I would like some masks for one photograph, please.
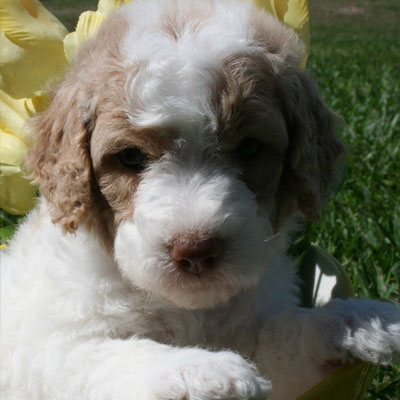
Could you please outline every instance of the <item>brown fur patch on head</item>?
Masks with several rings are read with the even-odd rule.
[[[66,231],[74,232],[82,221],[87,219],[89,208],[92,213],[97,211],[103,216],[94,223],[102,233],[108,232],[113,223],[108,217],[106,222],[103,217],[109,214],[96,186],[92,172],[89,142],[92,131],[95,127],[99,104],[107,104],[111,109],[120,97],[120,92],[127,72],[122,65],[121,57],[115,46],[127,28],[127,22],[121,16],[110,18],[98,35],[80,48],[73,65],[64,82],[53,91],[50,107],[44,112],[31,120],[30,125],[35,143],[27,158],[27,164],[40,188],[42,194],[49,201],[52,220],[61,224]]]
[[[275,225],[278,230],[296,209],[300,210],[305,216],[314,221],[319,220],[322,205],[329,195],[329,188],[335,178],[335,167],[337,160],[344,152],[344,147],[335,132],[337,118],[324,104],[319,94],[316,84],[304,73],[298,69],[299,61],[303,58],[305,47],[293,30],[278,23],[271,23],[271,16],[261,13],[253,13],[252,21],[254,45],[259,47],[267,54],[264,63],[271,66],[259,66],[263,68],[268,68],[273,71],[271,86],[279,108],[284,117],[289,141],[280,185],[276,195],[276,205]]]
[[[98,119],[98,123],[92,137],[91,150],[94,172],[97,183],[104,197],[111,208],[114,215],[114,222],[116,227],[124,219],[133,214],[134,204],[134,194],[141,180],[141,171],[136,171],[123,165],[119,158],[119,153],[126,149],[139,149],[146,157],[149,163],[156,161],[171,147],[172,140],[175,135],[173,131],[157,128],[144,128],[136,127],[129,121],[125,112],[115,111],[111,113],[102,113]]]
[[[217,104],[220,136],[230,144],[230,151],[240,148],[241,139],[248,137],[259,140],[262,146],[257,155],[241,161],[235,160],[239,163],[245,182],[272,214],[274,227],[277,232],[297,209],[306,216],[314,221],[319,219],[322,205],[329,195],[329,188],[334,178],[335,165],[338,158],[344,151],[343,145],[335,134],[335,116],[323,103],[314,82],[296,67],[297,57],[286,59],[282,56],[272,57],[269,52],[259,48],[257,43],[258,51],[233,55],[225,60],[224,70],[225,76]]]
[[[291,209],[296,207],[306,216],[313,221],[319,220],[322,206],[329,196],[332,183],[335,179],[335,168],[337,160],[344,152],[344,147],[336,134],[336,126],[337,118],[324,104],[319,94],[316,84],[305,74],[295,69],[289,69],[289,71],[282,71],[277,78],[278,83],[277,92],[282,104],[282,110],[285,117],[289,138],[289,142],[282,182],[278,195],[278,200],[281,205],[281,212],[278,218],[282,220]]]
[[[274,208],[273,200],[279,184],[288,141],[285,122],[284,118],[278,106],[274,93],[274,73],[272,67],[263,53],[252,52],[235,54],[227,58],[224,63],[224,86],[217,97],[219,135],[227,154],[231,154],[234,162],[239,165],[243,179],[251,190],[256,193],[257,197],[271,212]],[[256,140],[260,146],[259,150],[254,157],[241,157],[241,148],[246,145],[247,139]]]
[[[169,138],[174,136],[174,132],[162,132],[158,129],[142,128],[135,127],[129,120],[125,92],[127,79],[140,70],[140,65],[126,66],[115,45],[120,41],[127,27],[126,21],[119,15],[110,18],[94,39],[90,41],[80,49],[71,70],[63,83],[54,90],[52,102],[48,110],[31,121],[31,128],[36,137],[36,143],[28,156],[27,163],[40,187],[41,192],[49,201],[53,223],[60,223],[67,232],[74,232],[80,223],[85,222],[88,227],[94,229],[106,247],[111,251],[113,244],[115,230],[122,219],[133,212],[133,195],[140,181],[141,174],[124,167],[118,159],[118,152],[128,148],[138,148],[145,153],[150,162],[159,159],[169,145]]]

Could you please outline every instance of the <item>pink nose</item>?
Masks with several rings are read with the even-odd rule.
[[[186,240],[184,239],[179,239],[175,241],[170,249],[170,254],[172,259],[181,271],[193,274],[199,278],[204,271],[213,269],[216,265],[216,261],[221,253],[221,243],[219,239],[215,238],[211,238],[200,240],[191,239]]]

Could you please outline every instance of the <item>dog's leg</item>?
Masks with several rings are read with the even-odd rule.
[[[342,363],[358,359],[376,363],[388,363],[400,360],[400,312],[393,304],[371,300],[350,299],[348,300],[334,300],[323,307],[311,310],[299,309],[278,316],[266,322],[259,337],[259,346],[257,352],[257,362],[260,368],[273,381],[272,399],[294,399]]]
[[[160,344],[150,340],[132,338],[124,340],[102,339],[93,339],[80,343],[69,343],[58,335],[56,345],[49,340],[46,351],[42,354],[40,364],[32,362],[31,371],[35,393],[29,388],[30,384],[26,384],[22,398],[70,400],[74,399],[89,400],[164,400],[265,399],[270,386],[269,382],[260,376],[254,366],[235,353],[229,352],[213,352],[196,348],[178,348]],[[17,390],[21,393],[21,387]],[[36,390],[40,387],[40,393]]]

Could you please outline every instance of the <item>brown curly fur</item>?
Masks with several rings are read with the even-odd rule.
[[[107,247],[110,247],[114,224],[112,212],[100,191],[93,173],[90,145],[92,133],[96,125],[96,121],[99,114],[122,107],[120,94],[129,71],[123,68],[120,56],[116,51],[113,43],[120,40],[127,28],[127,22],[121,17],[110,17],[104,27],[95,38],[81,47],[71,69],[63,82],[51,92],[52,101],[48,110],[32,119],[29,124],[34,137],[35,143],[26,160],[27,167],[32,171],[32,176],[40,185],[40,192],[50,202],[52,221],[59,224],[67,231],[73,233],[83,221],[94,227]],[[87,218],[90,213],[94,218]]]
[[[33,150],[28,155],[27,164],[31,169],[34,177],[40,184],[41,193],[49,200],[54,222],[59,222],[67,231],[72,232],[76,230],[78,225],[90,206],[91,200],[91,167],[89,155],[87,132],[84,119],[80,109],[79,98],[76,87],[65,84],[58,92],[50,108],[44,113],[31,121],[31,128],[36,132],[40,132]]]
[[[312,221],[320,220],[320,210],[329,193],[329,188],[335,178],[335,167],[338,157],[344,153],[344,148],[335,131],[337,118],[323,103],[314,82],[296,67],[297,58],[290,56],[290,59],[283,58],[279,61],[271,62],[269,54],[262,52],[253,54],[234,54],[226,60],[224,65],[225,79],[223,89],[218,100],[219,122],[223,136],[227,136],[231,130],[236,144],[250,132],[252,137],[256,137],[263,142],[262,155],[242,166],[244,179],[249,186],[268,207],[272,200],[276,207],[269,207],[274,213],[274,224],[277,231],[297,208]]]
[[[287,151],[285,165],[278,194],[278,201],[284,212],[279,218],[285,218],[285,214],[293,208],[297,207],[306,216],[313,221],[319,221],[322,206],[330,194],[330,188],[335,178],[335,168],[338,157],[344,153],[344,148],[336,133],[337,117],[323,104],[315,84],[307,75],[299,71],[282,70],[277,77],[278,82],[277,93],[281,102],[289,136],[289,145]]]

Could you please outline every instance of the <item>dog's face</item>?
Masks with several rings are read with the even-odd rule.
[[[40,135],[28,161],[50,204],[53,220],[72,233],[82,222],[94,230],[114,257],[123,275],[135,286],[161,296],[183,308],[206,308],[227,300],[240,291],[257,283],[273,256],[285,247],[285,228],[297,210],[315,220],[333,174],[334,163],[343,149],[333,133],[333,116],[323,105],[313,84],[296,67],[302,51],[296,36],[276,21],[245,3],[210,1],[186,1],[169,2],[135,2],[107,20],[95,39],[82,48],[68,77],[56,92],[50,109],[35,119],[32,126]]]

